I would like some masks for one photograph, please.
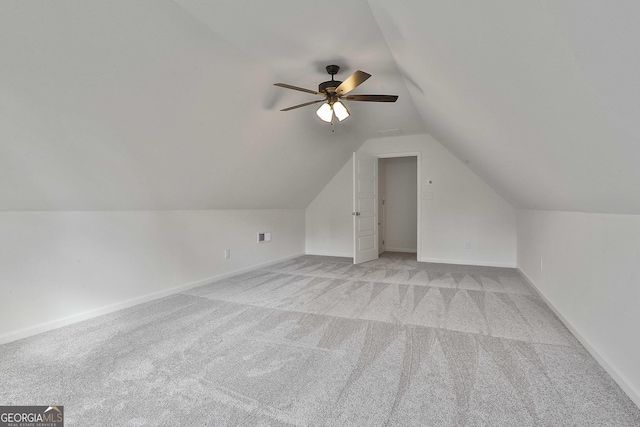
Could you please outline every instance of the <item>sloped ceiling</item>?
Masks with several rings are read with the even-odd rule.
[[[0,210],[98,210],[264,208],[304,208],[365,139],[385,136],[380,131],[399,128],[404,134],[431,133],[515,206],[524,208],[640,214],[640,78],[640,3],[629,1],[489,1],[433,0],[265,1],[145,0],[104,2],[7,0],[0,3]],[[332,62],[342,66],[342,79],[359,68],[374,75],[356,93],[388,93],[401,95],[397,104],[350,103],[352,117],[332,128],[316,119],[314,106],[284,113],[277,110],[309,100],[312,96],[272,86],[278,81],[309,88],[328,78],[323,68]]]
[[[409,88],[413,101],[430,132],[517,207],[538,209],[638,214],[640,209],[640,57],[640,3],[631,1],[564,0],[558,1],[451,1],[370,0],[371,7]]]
[[[265,2],[212,1],[26,1],[0,1],[0,210],[117,210],[251,208],[304,208],[367,138],[379,136],[378,130],[397,128],[408,134],[424,132],[424,128],[366,1],[295,2],[282,0]],[[312,88],[330,77],[323,68],[333,62],[343,67],[339,76],[345,77],[359,68],[374,75],[354,93],[388,93],[401,95],[397,104],[350,103],[352,117],[335,125],[335,132],[317,118],[313,107],[282,113],[280,109],[316,98],[311,95],[275,87],[272,83],[281,82]],[[340,20],[323,20],[326,10],[341,10]]]

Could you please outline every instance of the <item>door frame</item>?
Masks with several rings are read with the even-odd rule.
[[[421,217],[422,205],[422,201],[421,194],[422,196],[421,161],[421,152],[417,151],[418,152],[409,152],[387,153],[374,154],[380,159],[385,158],[414,157],[418,158],[417,159],[417,206],[417,255],[417,260],[420,261],[422,257],[421,230],[422,216]]]

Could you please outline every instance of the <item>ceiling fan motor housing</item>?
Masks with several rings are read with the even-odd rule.
[[[318,88],[318,92],[325,93],[334,93],[336,88],[343,82],[340,81],[331,80],[329,81],[321,82]]]

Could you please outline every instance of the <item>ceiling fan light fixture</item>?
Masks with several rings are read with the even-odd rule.
[[[339,121],[342,121],[350,116],[350,113],[346,106],[341,102],[340,101],[336,101],[333,105],[333,110],[335,114]]]
[[[323,103],[316,113],[320,119],[328,123],[331,123],[333,118],[333,109],[329,103],[327,102],[328,103]]]

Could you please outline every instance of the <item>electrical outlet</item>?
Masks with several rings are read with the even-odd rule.
[[[465,244],[465,249],[471,249],[471,243],[470,241],[466,241]]]
[[[230,257],[230,249],[225,249],[224,251],[224,255],[225,259],[229,259]]]

